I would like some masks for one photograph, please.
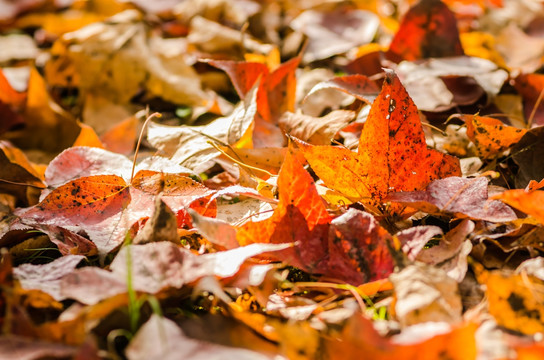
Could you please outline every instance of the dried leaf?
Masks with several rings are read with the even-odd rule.
[[[56,300],[63,300],[64,298],[61,293],[60,288],[60,281],[64,276],[73,272],[76,266],[80,263],[84,256],[78,255],[67,255],[57,259],[50,263],[42,265],[23,264],[13,269],[14,276],[20,283],[23,289],[30,290],[40,290],[50,295]]]
[[[525,188],[531,180],[538,180],[544,178],[544,167],[541,160],[544,155],[544,127],[537,127],[530,130],[512,147],[511,152],[513,160],[519,167],[518,173],[516,174],[515,181],[516,188]]]
[[[332,277],[351,284],[356,285],[386,278],[393,272],[394,262],[387,245],[392,239],[388,232],[378,224],[376,220],[370,214],[354,209],[349,209],[346,213],[332,220],[329,235],[328,261],[321,271],[326,277]]]
[[[314,86],[306,96],[308,97],[315,93],[324,89],[335,89],[353,96],[360,100],[369,104],[373,102],[380,92],[379,88],[374,81],[370,80],[367,76],[356,74],[355,75],[339,76],[327,81],[321,82]]]
[[[501,153],[515,144],[524,136],[527,131],[526,129],[521,129],[506,125],[499,120],[489,117],[483,117],[476,115],[463,115],[458,118],[464,121],[467,127],[467,135],[475,145],[480,157],[485,159],[494,158],[502,154]]]
[[[486,274],[482,274],[479,280],[486,285],[486,293],[489,305],[489,311],[494,317],[499,325],[511,330],[518,331],[525,334],[533,334],[544,331],[544,324],[541,319],[544,317],[544,308],[538,296],[535,296],[535,291],[539,292],[544,283],[542,280],[530,275],[515,275],[504,273],[500,271],[493,271]]]
[[[398,30],[390,45],[387,57],[397,62],[401,60],[415,60],[427,58],[457,56],[464,54],[462,46],[459,37],[459,33],[454,13],[441,1],[428,0],[424,0],[411,7],[404,17]]]
[[[352,121],[355,117],[355,113],[350,111],[340,110],[336,110],[322,117],[318,118],[306,115],[287,112],[279,119],[279,124],[284,130],[288,134],[302,140],[314,145],[328,145],[334,137],[336,133]]]
[[[492,199],[500,200],[509,205],[533,217],[541,223],[544,223],[544,207],[542,206],[544,199],[544,191],[538,191],[527,192],[523,190],[517,189],[515,190],[509,190],[493,196]]]
[[[303,61],[307,63],[328,58],[332,56],[344,53],[353,48],[370,42],[378,30],[379,20],[375,14],[365,10],[354,9],[347,7],[338,6],[334,9],[309,9],[303,12],[289,23],[294,30],[304,33],[308,37],[309,41],[303,56]]]
[[[147,138],[149,142],[163,154],[179,164],[195,170],[195,172],[209,161],[215,158],[220,154],[209,142],[215,142],[221,145],[226,144],[233,145],[243,137],[254,121],[257,113],[257,107],[256,100],[258,96],[257,89],[253,87],[253,90],[249,91],[244,102],[237,107],[229,116],[220,118],[213,121],[207,125],[201,126],[183,126],[177,127],[167,126],[151,123],[148,128]],[[190,143],[192,146],[180,146],[180,145]]]
[[[124,209],[130,200],[129,188],[123,179],[115,175],[97,175],[77,179],[69,182],[52,191],[37,205],[20,213],[25,219],[30,219],[36,222],[61,226],[65,224],[92,224],[118,213]]]
[[[488,186],[489,180],[484,177],[480,177],[472,179],[457,177],[453,176],[445,179],[436,180],[430,183],[425,191],[399,192],[390,194],[387,198],[388,200],[401,203],[424,211],[429,213],[446,212],[452,213],[459,217],[468,217],[479,220],[484,220],[494,222],[503,222],[512,221],[517,218],[513,210],[497,201],[495,196],[490,199],[488,196]]]
[[[213,358],[234,358],[242,360],[259,360],[272,359],[272,356],[268,356],[252,351],[238,348],[238,349],[189,338],[183,332],[173,321],[154,314],[142,327],[135,336],[127,348],[127,356],[129,360],[144,360],[154,358],[160,358],[166,360],[172,360],[182,358],[189,360],[201,360]]]
[[[424,135],[416,107],[397,77],[393,72],[387,72],[385,82],[380,94],[373,104],[360,139],[358,153],[354,153],[346,149],[333,147],[315,146],[300,143],[301,150],[315,172],[327,186],[354,200],[359,200],[378,208],[388,193],[395,191],[409,191],[423,188],[434,179],[460,174],[459,164],[457,159],[426,147]]]
[[[278,205],[272,216],[265,220],[257,222],[249,222],[237,229],[237,240],[242,245],[258,242],[269,243],[294,243],[298,241],[298,245],[287,253],[281,253],[283,259],[287,259],[289,263],[311,272],[316,268],[326,255],[324,242],[328,235],[328,227],[331,219],[322,200],[317,193],[313,179],[303,168],[297,157],[293,154],[291,149],[287,155],[278,177],[279,199]]]
[[[393,274],[389,277],[393,284],[395,292],[395,298],[394,309],[395,317],[403,327],[416,324],[427,321],[442,321],[450,323],[457,323],[461,321],[462,305],[458,290],[457,282],[453,279],[447,276],[445,271],[426,265],[418,263],[407,267],[398,273]]]

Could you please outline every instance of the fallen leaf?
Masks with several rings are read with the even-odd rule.
[[[30,187],[41,189],[45,187],[40,175],[32,165],[22,151],[5,141],[0,141],[0,192],[14,195],[16,199],[24,203],[28,203],[27,192],[27,188]]]
[[[60,290],[60,281],[62,277],[74,271],[75,267],[84,259],[84,256],[78,255],[67,255],[57,259],[50,263],[42,265],[23,264],[13,269],[13,275],[19,282],[22,288],[28,290],[40,290],[50,295],[56,300],[63,300]]]
[[[216,119],[207,125],[199,126],[187,126],[173,127],[151,123],[148,127],[147,140],[164,155],[179,164],[195,170],[196,173],[208,162],[221,154],[209,142],[214,142],[220,145],[226,144],[233,145],[243,137],[246,132],[250,130],[257,113],[257,107],[256,100],[258,96],[257,88],[253,88],[247,95],[244,102],[239,105],[229,116]],[[189,142],[192,146],[179,146]]]
[[[335,136],[337,132],[354,120],[355,116],[354,112],[342,110],[336,110],[322,117],[318,118],[306,115],[287,112],[279,119],[279,124],[286,133],[290,135],[314,145],[328,145]]]
[[[520,167],[515,177],[515,184],[517,188],[525,188],[532,180],[544,179],[544,167],[541,160],[544,155],[544,146],[542,140],[544,137],[544,127],[538,127],[531,129],[512,147],[511,152],[512,159]]]
[[[457,56],[445,58],[433,58],[420,61],[403,61],[397,66],[396,71],[417,107],[421,110],[437,112],[447,110],[458,105],[469,105],[474,103],[486,93],[488,99],[492,99],[498,94],[508,77],[508,73],[492,62],[478,57]]]
[[[153,314],[150,318],[140,329],[136,334],[128,346],[126,352],[129,360],[143,360],[153,358],[159,358],[167,360],[172,360],[182,358],[190,360],[201,360],[213,358],[234,358],[242,360],[262,360],[276,358],[271,355],[269,356],[253,351],[244,349],[229,347],[189,338],[183,332],[172,320]]]
[[[542,206],[544,199],[544,191],[537,191],[527,192],[524,190],[516,189],[514,190],[509,190],[493,196],[492,199],[500,200],[509,205],[533,217],[541,223],[544,223],[544,207]]]
[[[435,359],[444,356],[455,360],[470,359],[475,359],[477,354],[476,342],[474,337],[477,326],[472,323],[468,323],[453,327],[440,328],[440,323],[433,322],[422,323],[418,330],[414,329],[412,334],[407,334],[409,341],[401,341],[402,333],[391,339],[381,336],[372,325],[372,321],[366,318],[361,314],[355,314],[349,318],[347,323],[338,336],[334,337],[327,336],[324,340],[325,353],[328,358],[336,360],[343,359],[360,359],[362,353],[376,360],[413,359]],[[430,336],[425,337],[421,331],[423,326],[434,327]],[[414,326],[402,330],[408,332]]]
[[[52,225],[38,225],[33,228],[46,234],[49,238],[58,248],[61,254],[65,256],[68,255],[79,255],[92,256],[97,254],[97,248],[95,244],[86,238],[64,228]]]
[[[475,226],[472,221],[465,219],[458,225],[443,236],[438,245],[433,246],[427,249],[424,249],[417,255],[416,260],[423,262],[427,264],[436,266],[447,272],[448,276],[460,283],[465,278],[468,268],[467,258],[472,249],[472,243],[469,237],[474,231]]]
[[[143,86],[152,96],[157,96],[177,104],[201,105],[209,98],[201,88],[200,80],[192,67],[188,63],[185,47],[178,39],[163,39],[148,32],[145,24],[137,21],[141,16],[136,10],[127,10],[117,14],[106,21],[94,23],[72,32],[63,35],[55,44],[53,50],[54,58],[49,61],[46,68],[47,79],[51,85],[78,87],[83,97],[87,94],[99,95],[119,104],[128,104]],[[169,51],[163,50],[169,47]]]
[[[157,196],[154,205],[154,211],[152,217],[148,219],[143,228],[137,234],[133,241],[134,244],[143,244],[151,242],[164,241],[169,241],[175,243],[179,243],[179,237],[177,231],[177,221],[176,216],[168,206],[161,200],[161,196]]]
[[[279,198],[278,206],[271,217],[265,220],[257,222],[248,222],[237,229],[237,240],[242,245],[258,242],[269,243],[299,243],[287,253],[280,253],[288,263],[311,272],[324,260],[326,254],[324,242],[328,235],[328,229],[331,219],[322,200],[318,194],[312,178],[303,168],[296,156],[291,149],[286,156],[278,178]]]
[[[508,67],[512,69],[517,69],[527,73],[537,70],[542,64],[541,54],[544,49],[544,39],[527,35],[518,25],[512,22],[504,25],[500,32],[495,37],[497,50],[499,51]]]
[[[445,271],[421,263],[417,263],[408,266],[399,272],[391,275],[390,280],[393,284],[395,293],[393,309],[395,317],[403,327],[429,321],[443,321],[452,324],[459,323],[462,318],[462,308],[461,299],[459,295],[457,281],[447,276]]]
[[[372,215],[355,209],[349,209],[346,213],[332,220],[329,232],[328,261],[321,271],[325,276],[334,278],[354,285],[358,285],[386,278],[393,272],[394,262],[387,243],[393,240],[386,230],[379,225]]]
[[[543,281],[533,276],[520,274],[516,275],[496,270],[480,276],[479,281],[486,285],[486,293],[489,305],[489,312],[495,319],[499,325],[511,330],[520,332],[524,334],[533,334],[544,331],[544,325],[542,321],[544,314],[544,308],[540,299],[539,290],[544,285]]]
[[[489,180],[485,177],[479,177],[471,179],[452,176],[448,178],[436,180],[430,183],[424,191],[409,191],[393,193],[388,195],[387,200],[398,202],[419,209],[428,213],[448,212],[454,214],[459,217],[468,217],[474,219],[495,222],[503,222],[512,221],[517,218],[513,210],[507,206],[493,199],[498,199],[494,196],[490,199],[488,196],[488,186]]]
[[[25,218],[41,223],[61,226],[65,223],[71,224],[75,222],[81,224],[85,223],[92,224],[122,211],[130,200],[129,188],[123,179],[115,175],[97,175],[77,179],[69,182],[52,191],[37,205],[20,213]]]
[[[467,127],[467,135],[475,145],[480,157],[485,159],[494,158],[500,155],[501,153],[515,144],[524,136],[527,130],[508,126],[499,120],[489,117],[483,117],[476,115],[463,115],[458,117],[464,121]]]
[[[104,148],[104,146],[96,133],[93,128],[87,125],[82,123],[78,123],[81,129],[79,133],[72,146],[84,146],[100,148]]]
[[[340,76],[317,84],[310,90],[306,96],[307,98],[316,93],[325,89],[335,89],[346,93],[353,96],[362,101],[369,104],[373,102],[380,92],[379,88],[374,81],[370,80],[367,76],[356,74],[352,75]]]
[[[267,252],[273,252],[283,250],[291,246],[290,244],[254,244],[227,251],[222,251],[198,256],[185,249],[165,240],[141,245],[130,245],[121,249],[110,266],[111,272],[95,267],[78,269],[65,277],[61,281],[61,292],[64,297],[76,299],[85,304],[95,304],[118,294],[123,294],[128,291],[127,284],[129,264],[131,273],[133,289],[147,294],[158,294],[161,290],[174,289],[179,289],[183,286],[197,281],[206,276],[215,276],[219,278],[229,278],[237,274],[244,262],[251,257]],[[102,289],[105,283],[107,290]]]
[[[544,90],[544,75],[540,74],[519,74],[514,80],[514,85],[519,94],[522,96],[523,102],[523,111],[525,116],[525,120],[529,127],[536,127],[544,125],[544,102],[538,102],[538,100]]]
[[[71,147],[60,154],[50,162],[45,172],[45,182],[50,186],[54,188],[58,187],[68,182],[83,177],[102,175],[116,175],[124,178],[128,181],[129,180],[132,163],[124,156],[101,149],[88,147]]]
[[[458,159],[434,150],[427,149],[417,109],[396,75],[388,70],[382,90],[372,105],[370,112],[360,139],[358,154],[342,148],[319,146],[312,146],[298,142],[301,151],[314,171],[325,184],[348,198],[361,201],[378,209],[388,193],[396,191],[409,191],[423,188],[434,179],[460,174]]]
[[[226,72],[231,80],[241,98],[246,98],[251,88],[253,88],[259,80],[256,101],[258,115],[255,120],[255,128],[253,132],[253,141],[256,148],[265,147],[274,147],[283,146],[284,138],[276,123],[283,113],[287,111],[294,112],[296,89],[296,82],[295,71],[301,59],[296,57],[283,64],[272,72],[263,64],[257,63],[225,61],[209,61],[210,64]]]
[[[415,60],[427,58],[435,58],[464,55],[463,49],[459,37],[459,32],[457,26],[457,22],[454,14],[442,1],[435,1],[425,0],[419,2],[411,8],[405,15],[395,36],[391,42],[390,47],[386,56],[396,62],[403,60]]]
[[[136,117],[132,116],[120,122],[112,127],[100,136],[100,139],[106,149],[115,153],[119,153],[125,155],[131,154],[135,146],[137,137],[138,121]]]
[[[379,20],[375,14],[365,10],[355,9],[345,6],[338,6],[333,9],[309,9],[303,12],[290,22],[290,27],[295,30],[303,33],[308,37],[309,41],[303,56],[303,61],[307,63],[328,58],[332,56],[344,53],[356,47],[370,42],[378,30]]]
[[[26,102],[24,110],[21,114],[25,121],[25,125],[23,129],[10,132],[8,138],[12,142],[18,147],[27,149],[31,148],[44,150],[49,152],[58,153],[72,145],[79,134],[81,129],[72,115],[63,109],[56,103],[52,99],[48,91],[47,84],[36,68],[31,68],[28,82],[28,86]],[[48,136],[43,136],[43,134],[48,134]]]
[[[5,360],[15,360],[19,359],[32,360],[37,360],[45,358],[55,358],[59,359],[66,358],[70,358],[75,355],[77,351],[77,347],[69,346],[64,344],[39,340],[34,338],[11,335],[5,335],[0,338],[0,352]]]

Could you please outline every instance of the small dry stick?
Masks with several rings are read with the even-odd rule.
[[[141,129],[139,137],[135,151],[132,167],[130,180],[131,184],[133,179],[135,169],[136,161],[139,150],[145,129],[149,121],[155,117],[160,118],[162,115],[159,113],[155,112],[148,116],[143,125],[142,129]]]

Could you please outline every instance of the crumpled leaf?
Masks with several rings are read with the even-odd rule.
[[[353,48],[370,42],[376,34],[379,24],[379,19],[375,14],[365,10],[354,9],[347,7],[338,6],[334,9],[309,9],[303,12],[290,22],[290,27],[295,30],[303,33],[308,37],[309,41],[303,56],[303,61],[307,63],[328,58],[332,56],[344,53]]]
[[[504,151],[519,141],[524,136],[527,131],[526,129],[521,129],[506,125],[499,120],[489,117],[483,117],[476,115],[462,115],[458,117],[464,121],[467,127],[467,135],[475,145],[480,157],[487,159],[497,157]]]
[[[427,58],[435,58],[464,55],[463,49],[459,37],[459,32],[457,26],[457,22],[454,14],[442,1],[424,0],[411,7],[402,20],[401,24],[391,43],[386,56],[396,62],[403,60],[415,60]]]
[[[415,259],[427,264],[436,266],[447,272],[448,276],[460,283],[464,278],[468,268],[467,257],[472,249],[472,244],[471,240],[466,238],[473,232],[475,227],[472,221],[465,219],[458,225],[443,236],[440,240],[439,244],[431,247],[427,249],[421,248]]]
[[[419,263],[408,266],[399,272],[391,275],[389,280],[393,283],[395,294],[394,311],[395,317],[403,327],[429,321],[443,321],[449,323],[458,323],[461,321],[462,307],[461,299],[459,295],[457,282],[448,276],[445,271],[431,266]]]
[[[136,360],[157,359],[172,360],[181,358],[189,360],[197,360],[227,358],[234,358],[242,360],[257,360],[276,359],[276,356],[268,356],[254,351],[215,344],[187,337],[179,327],[173,321],[155,314],[153,314],[147,322],[141,327],[132,340],[126,350],[127,356],[129,360]]]
[[[381,91],[374,81],[371,80],[366,76],[358,74],[353,75],[339,76],[326,81],[321,82],[317,84],[310,90],[306,96],[306,98],[319,91],[326,89],[335,89],[353,96],[362,101],[371,104]]]
[[[182,165],[198,172],[202,165],[221,154],[209,142],[214,142],[220,145],[226,144],[233,145],[243,137],[253,123],[257,112],[256,100],[258,96],[257,87],[247,93],[245,101],[236,108],[229,116],[216,119],[207,125],[199,126],[185,126],[173,127],[152,123],[148,126],[147,139],[161,154]],[[190,142],[191,146],[184,146]]]
[[[298,142],[301,151],[313,170],[326,185],[350,199],[358,200],[377,208],[385,198],[388,193],[396,191],[409,191],[423,188],[434,179],[460,174],[459,161],[455,158],[427,148],[417,109],[396,75],[392,71],[387,71],[383,88],[373,104],[360,139],[358,154],[343,148],[319,146],[312,146]]]
[[[391,201],[402,203],[429,213],[448,212],[461,217],[468,217],[479,220],[484,220],[494,222],[505,222],[515,220],[517,217],[512,209],[493,199],[497,197],[488,198],[488,186],[489,180],[485,177],[480,177],[472,179],[452,176],[448,178],[436,180],[430,183],[424,191],[410,191],[393,193],[388,195],[387,199]]]
[[[314,145],[328,145],[334,137],[336,133],[351,122],[355,117],[355,113],[351,111],[341,110],[336,110],[322,117],[317,118],[306,115],[286,112],[279,121],[279,125],[284,129],[285,133]]]

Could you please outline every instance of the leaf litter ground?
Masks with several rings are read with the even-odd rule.
[[[539,1],[490,0],[472,2],[453,0],[282,3],[240,0],[202,1],[71,1],[53,4],[37,0],[20,2],[0,1],[0,317],[0,358],[5,359],[180,359],[222,358],[273,359],[528,359],[544,357],[544,246],[543,165],[541,151],[543,93],[542,70],[544,8]]]

